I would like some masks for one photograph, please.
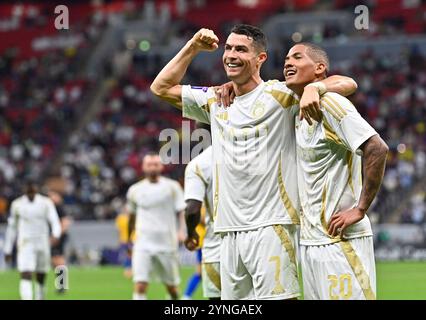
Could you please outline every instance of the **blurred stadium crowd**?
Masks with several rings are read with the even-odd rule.
[[[347,0],[323,1],[312,0],[296,1],[206,1],[202,0],[150,1],[75,1],[69,4],[70,18],[70,30],[57,31],[53,27],[53,4],[0,4],[0,35],[7,36],[0,46],[0,222],[5,222],[9,203],[20,194],[22,181],[28,176],[45,181],[53,174],[58,174],[64,199],[63,210],[76,219],[112,219],[122,210],[127,188],[141,176],[140,159],[147,151],[160,148],[159,133],[163,128],[174,128],[181,131],[182,121],[180,113],[154,98],[149,91],[149,84],[164,64],[161,54],[133,55],[136,44],[127,42],[115,53],[113,59],[104,63],[101,74],[89,78],[84,72],[90,56],[102,37],[104,30],[121,20],[148,19],[161,22],[170,43],[175,43],[177,48],[197,30],[207,24],[223,36],[236,21],[260,24],[278,13],[353,9],[358,2]],[[391,149],[383,186],[374,210],[372,222],[386,222],[389,207],[382,204],[400,202],[399,196],[407,194],[411,199],[398,218],[400,222],[420,224],[426,222],[425,189],[412,190],[426,173],[426,57],[417,47],[403,48],[396,58],[379,56],[369,49],[360,56],[332,65],[332,72],[351,76],[357,81],[359,89],[351,99],[359,111],[378,131]],[[426,5],[425,1],[377,0],[368,2],[372,18],[370,29],[360,33],[367,38],[385,35],[426,33]],[[226,82],[220,61],[218,65],[207,68],[191,67],[187,83],[209,85]],[[78,125],[101,77],[113,80],[113,85],[101,102],[101,106],[81,129]],[[291,43],[289,39],[281,44],[280,50],[269,53],[279,58],[272,59],[274,74],[263,74],[264,79],[282,77],[281,73],[284,54]],[[334,25],[325,25],[319,38],[324,39],[352,36]],[[166,167],[166,174],[182,181],[184,165],[171,165]],[[310,41],[319,37],[316,33],[312,38],[302,39]]]

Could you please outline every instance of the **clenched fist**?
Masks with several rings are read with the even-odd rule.
[[[208,29],[202,28],[195,34],[191,40],[192,43],[198,51],[215,51],[218,47],[219,40],[212,30]]]

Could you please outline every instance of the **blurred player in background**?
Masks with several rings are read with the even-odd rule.
[[[193,295],[197,289],[201,281],[202,273],[202,251],[199,247],[197,250],[196,248],[196,262],[195,271],[189,279],[188,279],[186,287],[183,295],[182,300],[191,300]],[[202,236],[199,237],[202,238]]]
[[[17,234],[18,235],[17,246],[17,267],[21,277],[19,288],[21,299],[26,300],[33,300],[32,278],[34,273],[36,277],[35,296],[36,301],[45,299],[45,277],[50,267],[51,258],[50,251],[50,246],[58,244],[61,233],[61,227],[57,211],[52,200],[38,193],[37,185],[33,182],[28,182],[25,186],[25,194],[14,200],[11,205],[6,234],[5,249],[6,261],[10,262],[13,245]],[[52,237],[50,237],[49,230],[49,224],[51,228]]]
[[[301,233],[301,257],[305,299],[376,299],[376,281],[372,231],[370,223],[366,213],[379,189],[383,178],[388,147],[373,128],[364,120],[348,99],[336,93],[325,93],[321,98],[322,121],[310,125],[296,117],[295,123],[297,144],[299,193],[303,211]],[[308,43],[303,43],[292,46],[285,60],[285,73],[287,86],[300,96],[306,86],[325,78],[329,69],[329,60],[325,51],[318,46]]]
[[[238,25],[233,28],[226,41],[223,57],[223,63],[227,76],[231,80],[236,97],[231,107],[226,109],[219,105],[212,88],[184,86],[180,83],[192,59],[202,51],[213,51],[217,49],[219,40],[212,30],[204,29],[199,30],[158,75],[150,87],[153,93],[183,110],[183,116],[211,124],[213,152],[213,186],[214,190],[213,211],[215,232],[223,233],[220,255],[221,299],[292,299],[300,296],[295,252],[296,238],[296,226],[299,222],[299,205],[297,185],[294,119],[300,103],[301,114],[308,119],[318,117],[318,88],[308,88],[303,94],[300,101],[295,98],[294,93],[279,81],[264,82],[260,76],[261,66],[267,59],[265,34],[258,28],[248,25]],[[347,84],[352,87],[353,81],[345,77],[330,77],[322,82],[326,90],[341,90]]]
[[[183,295],[182,300],[191,300],[193,295],[197,289],[201,281],[202,277],[202,247],[204,242],[204,238],[206,234],[205,215],[205,209],[204,205],[201,209],[201,218],[200,223],[196,226],[195,231],[199,238],[198,245],[195,250],[196,250],[196,261],[195,270],[192,276],[188,279],[186,287]],[[186,201],[187,205],[189,203]],[[186,211],[185,216],[186,218]],[[188,228],[188,223],[187,226]]]
[[[165,285],[172,299],[178,299],[178,286],[180,282],[178,252],[179,238],[184,237],[185,227],[183,211],[185,207],[182,188],[177,181],[161,176],[163,168],[160,157],[157,153],[148,153],[143,159],[142,168],[146,177],[130,187],[127,194],[127,209],[130,214],[129,229],[129,236],[136,229],[136,239],[133,249],[132,262],[133,280],[135,284],[133,299],[138,300],[145,300],[148,286],[153,272],[155,271]]]
[[[65,246],[68,239],[68,231],[71,224],[71,220],[65,213],[62,207],[63,200],[62,196],[58,193],[53,191],[48,191],[48,196],[53,202],[57,210],[60,221],[61,227],[61,235],[59,241],[56,245],[52,245],[51,249],[52,263],[53,267],[55,268],[59,266],[66,266],[66,261],[64,255]],[[66,289],[62,287],[57,289],[57,293],[64,293]]]
[[[214,233],[214,225],[212,207],[213,201],[212,178],[212,147],[210,146],[187,165],[185,172],[185,182],[184,195],[187,206],[185,213],[188,237],[185,241],[185,246],[190,250],[194,250],[201,245],[199,234],[195,227],[203,220],[206,227],[206,233],[203,240],[202,249],[202,273],[203,293],[204,297],[211,299],[220,299],[221,295],[220,264],[220,246],[221,242],[220,235]],[[203,204],[205,209],[204,219],[202,219],[201,209]]]
[[[129,242],[129,234],[128,236],[129,228],[130,214],[124,210],[118,214],[115,220],[116,227],[118,231],[119,237],[119,245],[120,243],[119,252],[119,261],[123,262],[124,271],[124,275],[127,279],[132,277],[132,273],[131,266],[132,268],[131,253],[131,249],[134,243],[135,237],[135,232],[131,233],[130,240]]]

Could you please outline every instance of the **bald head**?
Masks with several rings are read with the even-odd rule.
[[[161,161],[161,159],[158,153],[150,152],[144,156],[142,163],[142,169],[145,175],[150,181],[154,182],[158,180],[158,178],[163,170],[163,165]]]

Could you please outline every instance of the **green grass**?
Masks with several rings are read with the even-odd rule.
[[[47,298],[52,300],[83,299],[131,299],[132,295],[132,284],[131,280],[124,278],[122,269],[118,267],[87,268],[77,267],[70,268],[69,283],[70,290],[64,295],[56,295],[54,288],[54,276],[53,271],[49,273],[47,281],[48,285],[48,293]],[[426,300],[426,263],[416,262],[382,262],[377,264],[377,275],[378,299],[391,299],[404,300],[409,299]],[[19,274],[15,271],[0,272],[0,299],[19,299],[18,285],[19,283]],[[164,286],[158,283],[152,283],[149,288],[148,295],[148,299],[166,299],[166,293]],[[183,267],[181,270],[181,292],[183,292],[187,280],[193,272],[194,267]],[[194,296],[194,299],[202,299],[202,290],[200,284]]]
[[[133,284],[131,280],[124,277],[122,268],[118,267],[97,267],[93,268],[85,267],[71,267],[69,271],[69,289],[65,295],[60,295],[56,294],[54,284],[54,275],[53,271],[49,272],[47,280],[48,288],[47,299],[52,300],[69,300],[67,299],[78,300],[92,299],[101,300],[123,300],[132,299]],[[15,271],[0,272],[0,300],[9,299],[19,299],[19,273]],[[148,289],[148,299],[157,299],[161,300],[166,299],[167,293],[165,288],[162,284],[153,282]],[[180,292],[183,293],[186,281],[193,273],[195,267],[181,267],[181,279]],[[200,284],[194,295],[194,299],[202,299],[202,289]]]

